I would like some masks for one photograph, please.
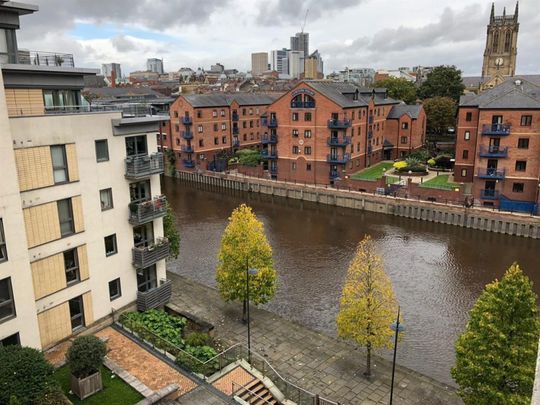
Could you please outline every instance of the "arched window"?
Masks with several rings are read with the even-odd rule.
[[[504,51],[506,52],[510,52],[511,46],[511,32],[509,31],[506,32],[505,40]]]
[[[294,97],[291,102],[291,107],[294,108],[303,108],[302,95],[300,94]]]
[[[314,108],[315,106],[315,101],[313,97],[309,95],[305,95],[304,98],[304,107],[307,108]]]
[[[497,31],[496,30],[493,36],[492,51],[493,53],[497,53],[499,48],[499,32]]]
[[[294,97],[291,101],[291,108],[314,108],[315,106],[315,101],[313,97],[309,95],[305,94],[306,95],[299,94]]]

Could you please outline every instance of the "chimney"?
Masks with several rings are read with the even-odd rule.
[[[112,88],[116,88],[116,69],[112,69],[111,74],[111,86]]]

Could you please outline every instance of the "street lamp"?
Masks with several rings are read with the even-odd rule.
[[[249,288],[249,283],[250,275],[255,275],[259,272],[256,268],[252,268],[246,267],[246,290],[247,312],[247,320],[248,342],[248,361],[250,365],[251,363],[251,340],[250,323],[250,319]]]
[[[399,332],[403,332],[406,328],[400,324],[400,308],[398,305],[398,309],[396,322],[392,323],[390,327],[395,333],[394,348],[393,357],[392,372],[391,385],[390,400],[389,404],[392,405],[393,401],[393,396],[394,380],[395,372],[396,358],[397,348],[398,336]]]

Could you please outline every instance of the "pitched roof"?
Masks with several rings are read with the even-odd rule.
[[[508,80],[493,88],[485,91],[478,95],[474,95],[468,94],[460,98],[460,106],[475,106],[482,108],[529,109],[527,108],[540,109],[540,87],[522,78],[513,77],[513,80]]]
[[[306,83],[314,89],[344,108],[358,107],[367,106],[369,103],[369,98],[374,95],[374,101],[376,105],[391,104],[396,104],[400,102],[386,96],[386,89],[381,88],[371,89],[358,86],[352,83],[324,81],[317,81],[307,80]],[[356,93],[359,97],[354,97]]]
[[[461,78],[463,83],[467,88],[472,87],[478,87],[485,82],[489,82],[492,78],[491,76],[487,76],[484,78],[481,76],[465,76]],[[513,81],[517,78],[523,79],[528,81],[540,87],[540,74],[537,75],[518,75],[511,77],[507,77],[506,81],[507,80]]]
[[[225,93],[195,94],[183,96],[194,108],[209,107],[219,107],[230,106],[235,100],[240,106],[259,105],[269,105],[281,94],[245,93],[240,92],[231,94]]]
[[[398,119],[405,114],[408,114],[412,119],[417,119],[422,108],[422,105],[412,105],[400,104],[398,105],[394,105],[391,110],[387,118],[392,119]]]

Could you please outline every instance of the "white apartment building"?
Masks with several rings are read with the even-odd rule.
[[[159,178],[164,166],[162,154],[157,152],[157,134],[166,116],[150,116],[123,118],[121,112],[92,112],[90,107],[83,105],[80,93],[84,85],[83,76],[98,73],[89,69],[40,66],[18,63],[16,57],[0,67],[0,156],[3,172],[3,185],[0,191],[0,345],[17,344],[45,349],[110,318],[113,312],[134,307],[144,309],[162,305],[170,298],[171,284],[166,281],[165,260],[169,252],[168,242],[163,236],[162,218],[166,212],[166,200],[161,194]],[[10,17],[10,26],[21,15],[36,11],[36,6],[0,2],[0,15]],[[0,20],[0,29],[7,29],[2,22],[3,16]]]

